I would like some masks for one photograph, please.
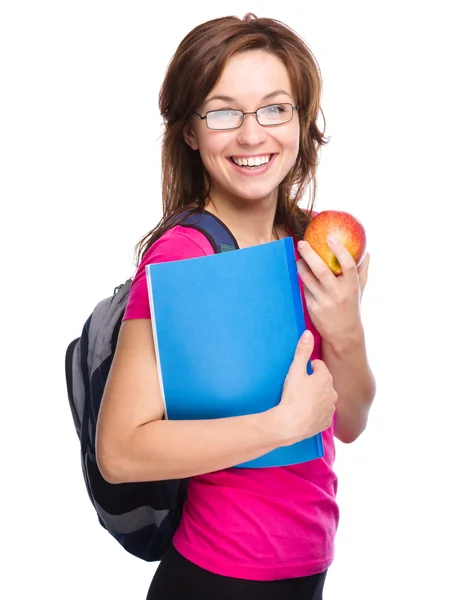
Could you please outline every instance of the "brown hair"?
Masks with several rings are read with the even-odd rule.
[[[249,50],[264,50],[272,53],[283,61],[290,75],[295,96],[299,105],[300,129],[299,152],[294,166],[280,185],[275,220],[275,224],[283,224],[293,236],[302,237],[313,209],[316,191],[316,172],[320,147],[329,141],[324,137],[325,121],[320,104],[322,85],[320,70],[315,58],[306,44],[292,29],[277,20],[257,17],[250,12],[242,19],[232,16],[219,18],[200,24],[183,39],[169,64],[159,95],[159,108],[164,121],[164,131],[162,145],[162,194],[163,214],[160,223],[143,237],[136,247],[137,263],[150,247],[175,221],[168,223],[168,219],[184,209],[193,206],[197,212],[204,210],[209,194],[209,183],[199,152],[193,151],[183,139],[183,132],[192,117],[192,111],[202,103],[216,84],[227,62],[233,55]],[[309,202],[306,213],[297,205],[309,187]],[[323,131],[318,127],[317,120],[321,112],[323,123]]]

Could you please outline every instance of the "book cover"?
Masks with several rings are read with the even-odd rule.
[[[292,237],[286,239],[228,252],[190,259],[147,265],[146,271],[156,354],[166,418],[183,420],[216,418],[251,414],[268,410],[279,403],[285,378],[293,358],[298,340],[305,328],[305,322]],[[287,447],[278,448],[256,459],[234,466],[254,468],[295,464],[324,456],[321,433]]]

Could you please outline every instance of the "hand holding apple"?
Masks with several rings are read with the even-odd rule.
[[[324,211],[315,215],[308,227],[303,240],[298,243],[300,258],[297,262],[298,273],[303,283],[307,309],[314,326],[325,341],[341,346],[361,337],[362,327],[360,313],[360,304],[363,291],[367,281],[368,267],[370,258],[369,253],[365,252],[366,242],[364,227],[351,215],[342,211]]]
[[[325,210],[316,214],[307,226],[304,236],[304,241],[308,242],[314,251],[324,260],[335,275],[340,275],[342,271],[341,266],[337,258],[328,245],[327,240],[327,236],[331,236],[343,244],[353,257],[356,265],[360,264],[364,257],[366,252],[366,235],[364,227],[360,221],[348,212],[336,210]]]

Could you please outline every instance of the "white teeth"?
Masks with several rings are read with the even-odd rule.
[[[237,158],[233,157],[232,159],[237,165],[242,166],[260,166],[268,163],[270,159],[270,154],[265,156],[260,156],[252,158],[253,157],[247,158]]]

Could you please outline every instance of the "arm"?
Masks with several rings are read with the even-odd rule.
[[[285,441],[280,434],[281,429],[277,413],[273,410],[258,414],[214,420],[182,421],[163,420],[163,402],[160,390],[151,324],[149,319],[134,319],[123,322],[115,355],[103,397],[98,420],[96,447],[98,465],[105,479],[112,483],[173,479],[182,478],[223,469],[258,457],[276,448]]]
[[[342,274],[336,277],[316,252],[306,242],[300,242],[298,246],[301,259],[298,263],[299,274],[304,284],[304,290],[307,307],[313,324],[322,337],[322,357],[331,372],[335,389],[338,394],[335,435],[341,442],[350,443],[357,439],[366,427],[369,410],[375,395],[376,385],[367,357],[364,332],[360,314],[360,302],[366,283],[370,257],[368,253],[359,268],[345,247],[340,242],[328,242],[339,261],[342,269]]]
[[[344,443],[353,442],[366,428],[369,410],[374,399],[376,388],[375,379],[368,362],[363,327],[359,326],[356,333],[342,343],[335,344],[323,340],[322,347],[322,356],[332,375],[335,389],[338,394],[338,401],[336,407],[336,419],[335,436]]]
[[[162,420],[164,413],[150,319],[123,321],[114,359],[108,378],[99,413],[96,444],[98,466],[104,478],[111,483],[177,479],[220,470],[258,457],[280,446],[293,444],[328,428],[331,424],[337,399],[330,372],[321,360],[314,361],[314,375],[308,375],[305,368],[313,349],[313,336],[308,333],[300,339],[290,368],[286,378],[280,403],[272,409],[258,414],[209,420],[183,421]]]

